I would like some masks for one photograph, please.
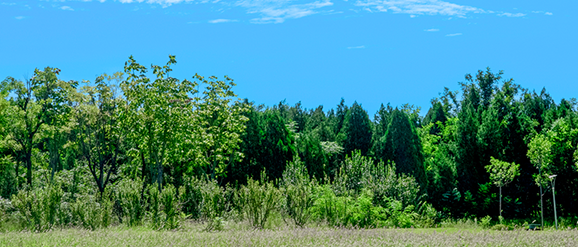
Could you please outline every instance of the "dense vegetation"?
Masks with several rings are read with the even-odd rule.
[[[206,231],[222,229],[226,221],[243,221],[256,228],[264,228],[275,214],[291,225],[323,224],[342,227],[429,227],[450,219],[469,218],[489,226],[490,219],[531,221],[540,219],[541,191],[543,196],[544,218],[553,219],[551,175],[557,174],[555,190],[558,219],[563,226],[576,225],[578,209],[578,166],[578,114],[576,100],[561,100],[558,104],[544,91],[532,92],[488,69],[466,76],[458,91],[443,90],[423,118],[418,107],[407,105],[394,108],[383,104],[372,119],[357,101],[348,106],[342,98],[335,109],[304,109],[300,103],[290,106],[283,102],[269,108],[240,98],[233,92],[234,80],[196,75],[189,81],[170,77],[171,65],[177,62],[172,55],[167,65],[146,68],[130,57],[121,73],[99,76],[93,82],[64,81],[57,78],[61,70],[54,68],[37,69],[29,80],[21,81],[8,76],[0,85],[0,228],[44,231],[56,227],[76,226],[91,229],[121,224],[131,226],[146,225],[158,229],[177,229],[185,217],[204,222]]]

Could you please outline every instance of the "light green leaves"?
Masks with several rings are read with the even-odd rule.
[[[485,166],[486,170],[490,173],[490,179],[496,186],[501,187],[506,185],[513,181],[514,178],[520,174],[519,168],[519,164],[515,164],[514,162],[510,163],[496,159],[492,156],[490,160],[490,165]]]
[[[540,170],[540,174],[535,177],[537,183],[542,184],[547,182],[547,174],[549,174],[550,166],[552,160],[551,149],[552,145],[547,136],[542,134],[538,134],[530,141],[528,149],[527,156],[535,167]]]

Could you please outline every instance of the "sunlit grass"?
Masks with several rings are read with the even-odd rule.
[[[501,231],[483,230],[479,228],[460,229],[455,227],[447,228],[413,229],[340,229],[325,227],[310,227],[306,228],[280,227],[276,229],[253,230],[244,223],[229,223],[224,231],[212,232],[203,231],[203,225],[195,223],[187,223],[178,231],[155,231],[145,227],[115,227],[93,231],[74,229],[53,230],[49,232],[40,233],[22,232],[8,232],[0,235],[0,245],[5,246],[162,246],[335,246],[486,246],[578,246],[578,229],[564,230],[528,231],[521,229],[510,231]]]

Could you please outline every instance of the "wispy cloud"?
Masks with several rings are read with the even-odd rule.
[[[498,14],[498,16],[513,17],[521,17],[526,16],[526,14],[520,13],[512,13],[504,12],[506,13],[502,13]]]
[[[229,19],[217,19],[213,20],[209,20],[208,23],[216,24],[217,23],[223,23],[232,22],[236,22],[239,20]]]
[[[27,18],[24,16],[17,16],[13,18],[16,18],[14,19],[21,20]]]
[[[247,13],[252,14],[258,14],[262,17],[254,18],[250,22],[257,23],[281,23],[288,19],[295,19],[319,13],[318,9],[334,5],[330,0],[324,0],[301,4],[290,4],[290,0],[241,0],[236,3],[236,6],[247,8]]]
[[[248,15],[247,19],[253,23],[282,23],[289,19],[296,19],[316,14],[329,14],[344,13],[334,8],[332,0],[108,0],[110,2],[116,2],[125,4],[136,3],[142,3],[159,5],[165,8],[178,4],[191,3],[219,4],[218,11],[229,9],[239,8]],[[384,12],[399,14],[406,14],[412,18],[430,15],[440,15],[447,16],[449,20],[469,17],[473,14],[485,14],[496,15],[506,17],[523,17],[531,13],[548,15],[552,15],[552,12],[536,11],[528,11],[528,13],[513,13],[496,10],[483,9],[478,7],[454,3],[450,2],[456,0],[358,0],[352,1],[344,0],[338,4],[347,5],[353,5],[353,8],[347,7],[352,12],[366,11],[371,13]],[[89,2],[105,2],[106,0],[45,0],[56,2],[78,1]],[[232,22],[224,19],[209,20],[208,23],[213,23]],[[61,7],[62,10],[75,10],[67,6]],[[435,29],[423,30],[431,32],[440,31]],[[11,3],[2,3],[2,5],[14,5]],[[137,5],[139,9],[143,7],[141,5]]]
[[[347,49],[364,49],[365,47],[366,46],[363,45],[359,46],[347,47]]]
[[[74,9],[68,6],[63,6],[58,9],[69,11],[74,11]]]
[[[451,34],[447,34],[446,36],[451,37],[455,36],[459,36],[463,34],[461,33],[455,33]]]
[[[355,5],[359,6],[369,8],[375,11],[384,12],[391,11],[395,13],[400,13],[414,15],[443,15],[464,17],[467,13],[484,13],[483,9],[470,6],[456,4],[438,0],[358,0]]]
[[[13,6],[17,4],[15,3],[2,2],[1,4],[0,2],[0,5],[11,6]]]
[[[430,32],[437,32],[440,30],[438,29],[427,29],[423,31]]]

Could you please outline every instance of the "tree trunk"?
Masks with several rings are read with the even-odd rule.
[[[25,161],[27,170],[26,173],[27,183],[31,188],[32,186],[32,171],[31,154],[31,150],[29,151],[27,151],[25,155]]]
[[[502,186],[500,186],[499,189],[499,204],[500,214],[500,218],[502,215]]]

